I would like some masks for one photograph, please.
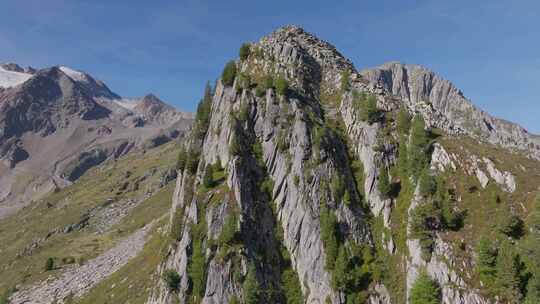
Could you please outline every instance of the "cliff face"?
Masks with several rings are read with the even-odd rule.
[[[449,212],[453,217],[461,207],[460,185],[447,174],[480,174],[485,167],[472,152],[447,152],[437,138],[449,136],[457,139],[464,135],[484,138],[503,147],[524,151],[537,158],[539,154],[535,139],[518,126],[495,119],[476,108],[450,83],[420,67],[392,64],[360,73],[331,45],[294,26],[287,26],[248,46],[239,60],[231,64],[235,72],[224,72],[211,97],[200,108],[208,107],[207,112],[198,114],[194,129],[180,154],[178,178],[170,218],[172,244],[159,270],[162,278],[153,291],[150,303],[407,303],[420,273],[426,273],[440,288],[440,300],[444,303],[490,303],[471,278],[471,272],[459,265],[447,236],[460,228],[445,223],[444,214],[424,221],[419,232],[416,208],[432,204]],[[498,184],[511,194],[516,189],[512,173],[494,169],[499,173],[482,177],[482,186]],[[420,180],[430,178],[450,181],[432,193],[425,194]],[[413,126],[403,130],[399,115],[414,117]],[[470,255],[463,263],[473,263],[471,243],[462,250]],[[431,127],[441,128],[443,134],[429,133]],[[409,164],[403,162],[408,152]]]
[[[462,92],[450,82],[442,78],[431,71],[421,66],[391,62],[378,67],[362,71],[361,75],[373,84],[382,88],[387,92],[406,103],[412,110],[421,111],[420,107],[425,107],[437,114],[431,113],[425,117],[433,127],[438,127],[452,134],[465,134],[507,148],[526,152],[536,159],[540,159],[540,137],[530,134],[519,125],[493,117],[475,106],[464,96]]]

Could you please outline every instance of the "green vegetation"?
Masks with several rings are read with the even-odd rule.
[[[186,165],[187,170],[189,174],[193,175],[196,174],[197,171],[200,158],[200,154],[197,152],[193,151],[189,151],[187,156]]]
[[[192,251],[188,265],[188,269],[187,270],[191,285],[190,294],[192,302],[197,303],[203,298],[206,285],[206,263],[205,250],[203,242],[207,234],[207,227],[205,213],[206,215],[206,210],[205,206],[200,206],[198,212],[198,223],[191,223],[192,241]]]
[[[336,202],[340,202],[343,198],[345,191],[346,186],[345,184],[344,177],[338,173],[337,173],[332,177],[331,184],[331,189],[333,197]]]
[[[199,103],[197,107],[196,115],[195,116],[194,133],[197,137],[203,139],[208,129],[210,121],[212,99],[213,91],[208,81],[205,88],[203,97]]]
[[[337,219],[334,213],[325,206],[321,206],[320,214],[321,230],[321,237],[324,246],[326,258],[325,263],[327,269],[332,270],[334,266],[335,261],[338,255],[338,251],[339,245],[337,235]]]
[[[420,193],[423,197],[427,197],[431,196],[435,194],[437,190],[437,183],[436,178],[429,173],[429,169],[425,168],[426,169],[422,170],[419,178],[419,189]]]
[[[45,265],[45,271],[50,271],[54,269],[54,259],[52,257],[48,257],[50,258],[47,258]]]
[[[367,121],[370,124],[376,123],[376,122],[380,121],[382,117],[381,113],[377,107],[377,99],[374,95],[368,94],[370,95],[365,95],[364,94],[363,99],[364,97],[362,110],[360,113],[360,117],[363,121]]]
[[[424,260],[429,261],[431,257],[431,253],[433,248],[435,231],[439,228],[440,222],[439,213],[432,201],[429,201],[416,206],[413,210],[410,221],[411,227],[411,237],[419,240],[422,250],[422,256]]]
[[[246,60],[249,56],[251,51],[251,47],[249,43],[243,43],[241,47],[240,48],[239,52],[239,56],[241,60]]]
[[[239,232],[238,225],[238,216],[237,211],[233,211],[232,213],[227,216],[224,223],[220,234],[218,238],[218,243],[220,247],[220,251],[219,255],[222,259],[226,255],[227,251],[238,241],[239,235],[238,237]]]
[[[496,271],[495,286],[497,290],[497,294],[510,303],[519,303],[522,297],[521,290],[521,268],[522,266],[518,254],[513,250],[513,245],[506,241],[504,241],[498,251],[496,263]]]
[[[410,297],[409,299],[411,304],[436,304],[441,303],[441,294],[440,288],[436,282],[430,278],[428,274],[424,271],[420,272],[410,291]]]
[[[168,247],[168,239],[162,236],[159,230],[165,228],[165,223],[167,219],[163,218],[156,225],[149,234],[151,236],[144,246],[143,250],[120,269],[99,283],[81,298],[76,300],[78,304],[111,303],[120,303],[143,304],[148,300],[149,294],[152,289],[155,285],[155,280],[149,279],[155,275],[158,266],[162,260],[163,255],[157,253],[164,252]],[[170,198],[168,203],[170,204]]]
[[[425,129],[425,124],[424,120],[421,115],[416,115],[412,121],[411,130],[411,137],[410,142],[407,153],[408,171],[416,181],[420,174],[427,166],[429,161],[428,156],[429,146],[429,142],[428,133]]]
[[[433,248],[433,240],[436,231],[447,230],[458,230],[462,227],[464,214],[456,209],[456,202],[454,196],[450,194],[453,190],[448,189],[445,182],[445,177],[434,177],[428,174],[426,169],[424,169],[419,181],[420,194],[424,197],[424,201],[419,203],[419,205],[413,209],[411,216],[411,237],[419,239],[422,249],[424,259],[429,260],[431,256],[431,252]]]
[[[274,84],[275,85],[276,91],[279,95],[285,96],[286,95],[289,88],[289,82],[281,75],[277,77]]]
[[[232,86],[234,82],[237,73],[237,69],[236,64],[235,62],[231,60],[226,64],[222,73],[222,75],[221,79],[224,86]]]
[[[410,116],[406,109],[403,107],[401,107],[397,114],[396,124],[398,133],[401,135],[408,134],[411,125]]]
[[[493,248],[491,242],[486,238],[481,238],[476,248],[477,259],[476,264],[476,268],[480,279],[487,288],[492,288],[496,274],[495,268],[497,256],[497,252],[495,248]]]
[[[519,217],[515,215],[509,210],[505,208],[500,208],[503,209],[498,212],[496,223],[496,227],[499,232],[507,236],[515,238],[519,238],[523,233],[523,221]]]
[[[175,270],[169,269],[163,273],[163,280],[165,281],[166,285],[169,289],[170,290],[175,292],[178,291],[179,286],[180,282],[180,276]]]
[[[381,194],[384,198],[389,198],[391,195],[393,190],[388,175],[385,168],[383,166],[380,170],[378,177],[378,189]]]
[[[234,134],[232,137],[231,142],[229,148],[229,153],[233,156],[237,156],[241,155],[242,151],[242,147],[240,143],[240,140],[237,134]]]
[[[215,183],[213,179],[213,166],[211,165],[207,165],[205,171],[203,178],[203,186],[206,188],[211,188],[215,186]]]
[[[351,74],[349,70],[345,70],[341,73],[340,86],[341,92],[345,92],[349,90],[350,88],[350,74]]]
[[[506,303],[535,303],[533,299],[537,299],[540,289],[538,284],[539,272],[540,242],[538,236],[538,231],[533,228],[529,230],[529,234],[522,241],[518,240],[523,236],[523,223],[519,217],[512,215],[505,205],[500,206],[502,203],[499,196],[495,195],[494,202],[499,207],[496,221],[492,225],[496,227],[495,241],[491,241],[482,236],[476,247],[477,256],[476,263],[476,272],[490,295],[499,297]],[[530,227],[534,227],[537,208],[530,213]]]
[[[254,265],[250,264],[244,283],[243,282],[244,302],[246,304],[256,304],[260,303],[259,301],[261,293],[261,288],[256,275],[256,270]]]
[[[184,210],[185,209],[180,206],[178,206],[172,218],[171,226],[170,231],[170,236],[171,240],[176,241],[180,241],[181,239],[184,226],[183,227],[184,215]]]
[[[251,86],[251,79],[249,75],[245,73],[239,73],[238,77],[237,78],[237,88],[236,86],[237,91],[241,91],[243,89],[249,89]]]

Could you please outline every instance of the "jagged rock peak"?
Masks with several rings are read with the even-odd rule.
[[[289,46],[302,48],[304,50],[320,64],[323,68],[332,66],[341,70],[346,69],[354,70],[354,67],[351,61],[343,56],[333,45],[319,38],[312,34],[307,32],[301,27],[294,25],[287,25],[278,29],[269,35],[261,39],[261,44],[272,44],[284,47]]]
[[[161,100],[154,94],[148,94],[139,101],[135,107],[135,110],[150,115],[156,115],[164,111],[175,111],[175,109]]]
[[[0,64],[0,67],[7,71],[17,72],[20,73],[33,74],[37,71],[35,69],[29,66],[25,68],[23,68],[18,64],[10,62],[6,63],[4,63]]]
[[[397,62],[389,62],[377,67],[360,71],[361,76],[365,79],[405,102],[412,111],[422,113],[428,124],[442,129],[451,134],[466,134],[479,139],[508,148],[515,148],[524,152],[540,160],[540,140],[538,136],[529,134],[526,130],[517,124],[493,117],[473,104],[454,84],[438,75],[429,69],[419,65],[404,64]]]

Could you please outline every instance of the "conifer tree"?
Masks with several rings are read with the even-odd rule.
[[[440,294],[440,288],[436,282],[432,280],[425,270],[421,270],[419,274],[410,291],[410,304],[436,304],[441,303]]]
[[[512,245],[508,241],[504,241],[499,250],[496,262],[496,282],[497,293],[510,303],[520,303],[522,296],[520,289],[520,265],[519,259],[514,250]]]
[[[495,268],[497,256],[497,252],[492,246],[490,241],[486,238],[481,238],[478,243],[476,250],[477,259],[476,266],[480,279],[488,288],[493,285],[494,280],[496,272]]]
[[[416,180],[422,171],[427,165],[428,161],[427,159],[428,139],[427,133],[425,130],[425,123],[423,118],[419,115],[416,115],[412,122],[411,129],[411,137],[409,146],[408,151],[408,159],[409,171]]]
[[[378,177],[378,189],[384,198],[389,198],[391,194],[392,190],[392,186],[389,180],[388,173],[387,173],[385,168],[383,166],[380,171]]]
[[[250,264],[247,274],[246,278],[243,284],[244,302],[246,304],[257,304],[261,302],[259,302],[260,296],[260,285],[257,279],[255,266],[252,264]]]

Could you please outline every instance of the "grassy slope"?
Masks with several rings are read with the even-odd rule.
[[[16,214],[0,222],[0,273],[0,292],[17,284],[27,284],[44,279],[51,275],[59,275],[63,267],[74,267],[62,264],[62,258],[73,257],[78,261],[91,259],[114,245],[114,243],[146,224],[168,212],[174,184],[170,183],[131,211],[123,220],[111,227],[106,233],[98,234],[89,227],[82,230],[65,234],[60,232],[43,241],[41,246],[29,256],[17,256],[23,249],[34,240],[43,238],[51,231],[80,221],[81,216],[90,209],[100,206],[109,199],[116,201],[132,198],[143,197],[149,188],[159,184],[160,173],[173,165],[176,159],[177,150],[174,142],[143,153],[133,153],[115,162],[109,162],[92,170],[71,186],[50,195],[31,206],[23,209]],[[120,186],[127,180],[132,181],[155,169],[158,172],[140,183],[138,190],[128,191],[119,191]],[[48,257],[55,258],[57,269],[53,271],[43,272],[45,262]],[[125,171],[131,171],[131,175],[127,177]]]
[[[439,140],[448,152],[457,155],[460,159],[464,159],[471,153],[481,157],[487,157],[493,161],[498,170],[511,172],[516,178],[517,190],[513,193],[505,193],[492,179],[484,190],[475,176],[469,176],[460,168],[454,172],[446,175],[450,185],[455,185],[458,196],[462,199],[458,204],[460,209],[467,212],[463,228],[456,232],[449,232],[442,234],[443,238],[451,244],[454,249],[456,270],[461,273],[463,278],[473,286],[480,287],[472,263],[473,251],[480,237],[485,236],[493,239],[497,238],[494,226],[498,210],[511,210],[524,220],[532,206],[540,184],[540,162],[529,159],[518,153],[513,153],[492,145],[479,143],[469,138],[450,138],[446,137]],[[502,199],[497,204],[493,198],[497,194]]]
[[[155,282],[153,278],[156,270],[162,258],[161,253],[168,244],[168,238],[159,232],[165,227],[168,218],[163,218],[149,234],[153,236],[147,242],[142,252],[130,261],[122,268],[100,283],[81,299],[76,302],[81,304],[100,303],[106,304],[109,303],[129,303],[133,304],[138,303],[143,304],[147,300],[152,287]]]

